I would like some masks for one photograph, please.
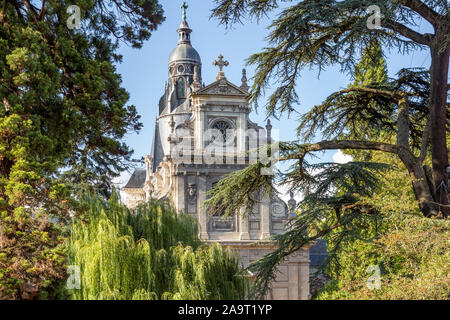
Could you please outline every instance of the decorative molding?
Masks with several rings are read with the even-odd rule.
[[[214,216],[212,217],[211,218],[211,231],[222,232],[226,232],[235,231],[235,218],[233,217],[226,217]]]
[[[214,124],[215,123],[220,121],[224,121],[230,124],[233,128],[234,129],[236,129],[236,117],[214,117],[210,116],[212,117],[208,117],[208,125],[207,123],[208,128],[211,128]]]
[[[197,92],[197,94],[218,95],[220,95],[247,96],[248,94],[240,88],[232,84],[225,79],[221,79]]]

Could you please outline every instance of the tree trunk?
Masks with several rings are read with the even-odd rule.
[[[435,202],[432,194],[433,190],[430,190],[425,171],[421,164],[418,162],[415,166],[414,171],[411,175],[414,179],[412,185],[415,196],[419,203],[419,206],[422,212],[425,217],[434,217],[438,216],[439,212],[439,205]]]
[[[427,180],[426,172],[419,159],[415,158],[411,152],[405,148],[400,148],[397,154],[403,163],[406,167],[410,175],[413,179],[412,186],[416,199],[419,203],[420,209],[425,217],[433,217],[438,216],[439,212],[439,205],[435,201],[433,195],[433,191],[430,186]]]
[[[437,201],[444,206],[440,206],[444,216],[449,216],[450,212],[450,208],[446,207],[449,203],[448,195],[445,189],[445,170],[449,163],[448,158],[448,152],[446,142],[447,102],[447,84],[449,63],[450,47],[448,44],[446,49],[442,51],[442,46],[446,43],[445,39],[448,35],[439,36],[439,33],[437,32],[431,47],[431,83],[430,106],[431,128],[431,148],[433,176],[436,192]]]

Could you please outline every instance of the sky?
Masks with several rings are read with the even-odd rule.
[[[135,158],[141,158],[150,153],[152,138],[159,99],[163,93],[164,83],[168,77],[168,57],[177,44],[178,36],[177,31],[182,19],[181,0],[160,0],[164,10],[166,19],[158,28],[144,45],[142,49],[136,49],[123,45],[118,52],[123,55],[123,61],[118,67],[118,71],[122,76],[122,85],[130,94],[129,104],[135,105],[144,126],[139,134],[131,133],[124,140],[135,152]],[[267,27],[274,15],[260,21],[245,21],[243,25],[235,25],[232,29],[228,29],[210,16],[214,5],[214,0],[188,0],[187,20],[192,31],[191,38],[192,45],[200,54],[202,61],[202,78],[207,85],[215,81],[218,70],[212,63],[220,53],[231,64],[224,69],[227,79],[237,85],[241,85],[242,68],[246,67],[249,80],[254,75],[254,67],[245,65],[246,59],[251,55],[260,51],[266,45],[265,38],[268,33]],[[297,85],[300,102],[296,109],[300,113],[304,113],[324,100],[332,93],[347,86],[351,81],[350,76],[340,72],[339,66],[334,66],[322,71],[319,78],[317,70],[303,70]],[[389,76],[393,77],[401,68],[418,66],[428,68],[431,60],[428,51],[415,51],[408,55],[399,54],[395,49],[391,52],[385,50],[386,59],[388,66]],[[296,130],[298,123],[298,115],[294,114],[289,118],[271,119],[273,129],[278,129],[281,141],[297,139]],[[337,150],[322,153],[316,161],[327,162],[336,162],[349,161],[346,156]],[[264,127],[266,115],[262,107],[265,101],[259,102],[260,110],[250,112],[250,119]],[[125,172],[116,182],[120,187],[127,182],[130,174]],[[417,28],[421,29],[420,23]]]

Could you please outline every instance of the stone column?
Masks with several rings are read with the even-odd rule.
[[[243,208],[241,208],[239,217],[240,227],[240,240],[250,240],[249,231],[249,226],[248,219],[249,219],[248,215],[246,215],[244,216],[245,209]]]
[[[209,240],[208,231],[208,224],[207,226],[208,220],[207,211],[203,204],[206,199],[207,186],[206,179],[206,175],[203,173],[198,173],[197,182],[198,180],[198,193],[197,200],[198,198],[197,205],[198,219],[200,231],[199,235],[201,240]]]
[[[270,235],[270,200],[269,196],[265,195],[264,195],[262,200],[261,203],[261,210],[260,208],[261,219],[260,224],[261,222],[261,230],[260,239],[264,239],[269,237]]]

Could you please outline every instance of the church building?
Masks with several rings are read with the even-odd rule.
[[[186,5],[183,5],[183,19],[178,30],[178,44],[170,55],[168,65],[168,80],[164,87],[164,93],[159,101],[151,152],[145,159],[145,169],[135,171],[121,192],[127,207],[134,208],[140,203],[154,199],[161,200],[166,199],[178,210],[194,217],[198,220],[200,238],[204,241],[216,242],[235,251],[244,267],[250,263],[261,258],[275,248],[274,242],[270,240],[271,236],[283,232],[290,213],[289,207],[295,207],[295,201],[292,197],[288,204],[278,198],[261,199],[248,216],[237,213],[231,217],[224,217],[219,214],[210,216],[203,203],[207,198],[207,193],[225,174],[245,168],[250,162],[248,151],[272,141],[270,120],[263,128],[249,119],[250,108],[248,102],[249,97],[246,70],[242,71],[242,81],[240,85],[234,84],[227,80],[224,69],[229,64],[221,54],[212,64],[220,69],[214,82],[205,85],[202,80],[202,62],[199,54],[191,44],[191,30],[186,19]],[[288,257],[278,268],[278,273],[266,298],[271,299],[303,300],[310,298],[309,283],[309,248],[305,248]]]

